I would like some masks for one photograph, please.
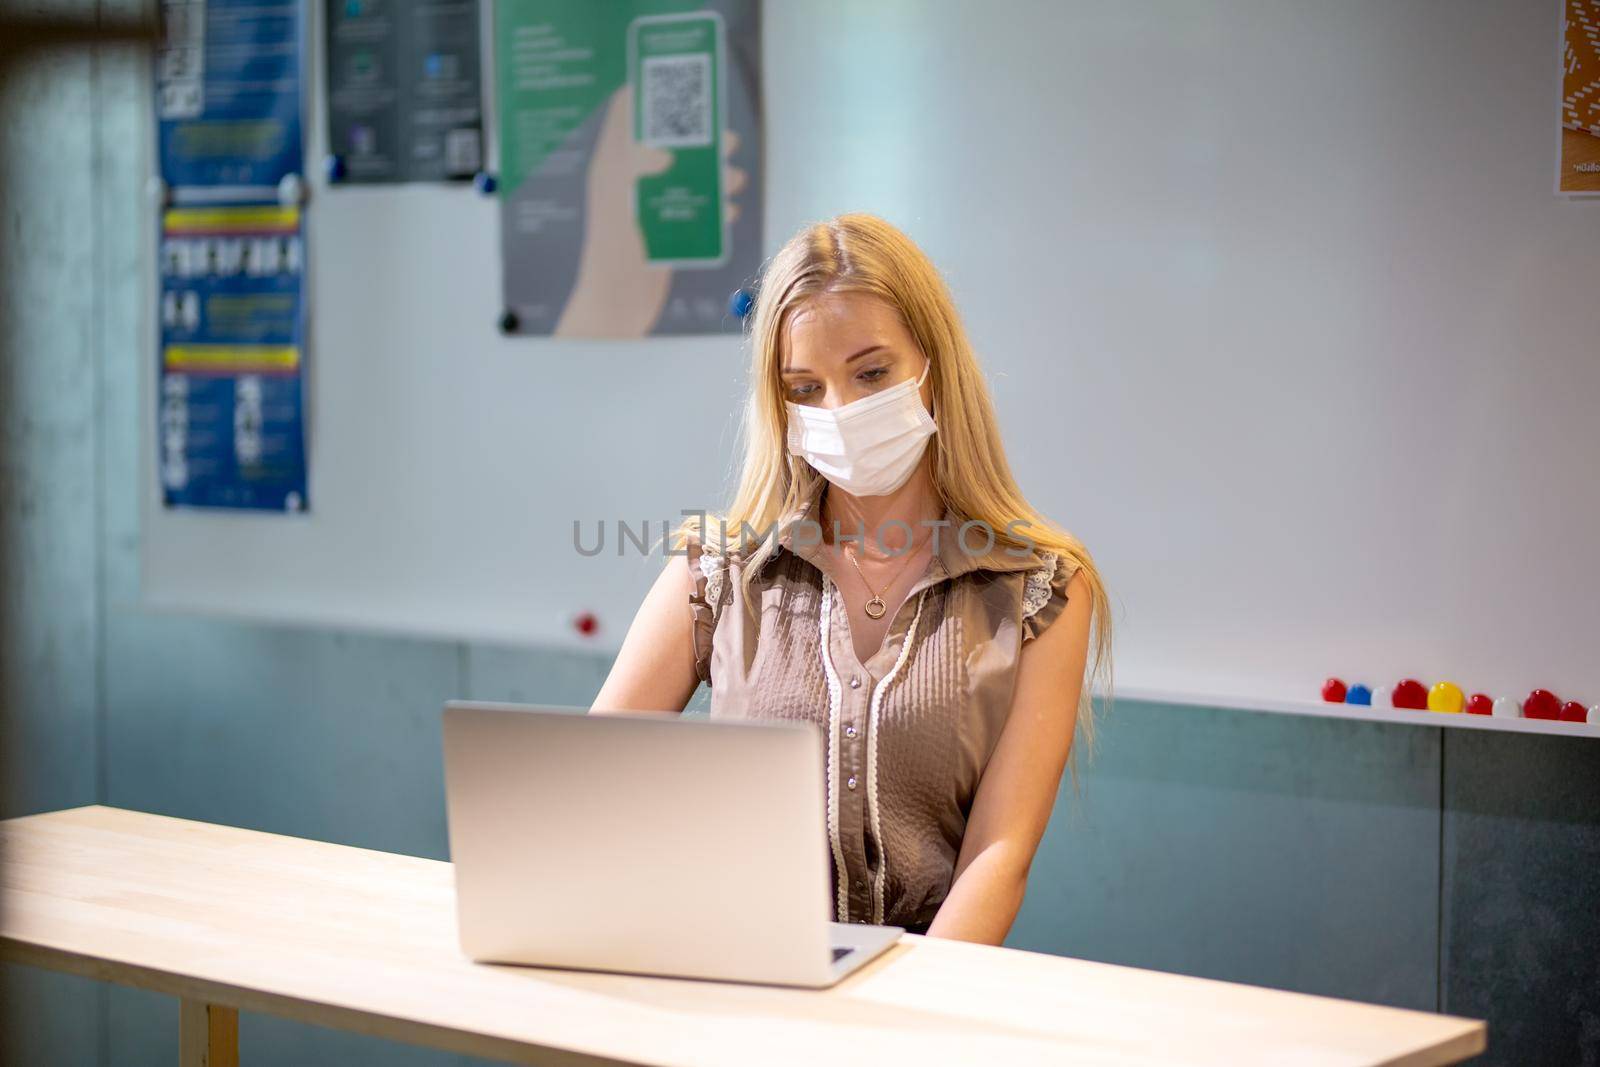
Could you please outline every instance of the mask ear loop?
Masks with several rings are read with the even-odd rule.
[[[931,358],[925,356],[926,365],[923,373],[918,380],[918,394],[920,399],[920,388],[931,372]],[[937,430],[937,424],[932,408],[934,403],[930,398],[930,404],[928,410],[929,420],[933,422]]]

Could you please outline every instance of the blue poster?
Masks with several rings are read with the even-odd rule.
[[[259,204],[168,209],[164,214],[160,252],[160,351],[157,452],[164,503],[168,506],[201,506],[299,512],[308,507],[304,370],[304,222],[298,205]]]
[[[299,0],[162,0],[162,40],[156,66],[161,175],[169,187],[210,186],[273,188],[285,175],[303,173],[302,120],[303,16]]]

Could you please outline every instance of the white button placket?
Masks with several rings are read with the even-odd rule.
[[[867,805],[877,861],[872,880],[872,923],[881,924],[885,922],[885,908],[887,857],[879,812],[877,767],[881,709],[885,693],[905,668],[918,630],[928,588],[924,586],[918,594],[915,610],[910,623],[901,636],[899,649],[893,666],[871,691],[867,727]]]
[[[835,911],[841,921],[851,921],[850,887],[853,876],[846,861],[841,834],[841,810],[840,783],[843,754],[841,750],[839,726],[842,718],[842,687],[830,653],[832,604],[834,585],[825,574],[819,608],[820,638],[820,654],[829,691],[828,755],[826,793],[828,835],[835,866]]]
[[[836,634],[832,615],[835,605],[842,614],[846,605],[831,578],[824,576],[824,605],[822,609],[822,652],[824,669],[830,681],[830,704],[829,740],[834,770],[829,777],[832,842],[840,874],[838,913],[850,921],[866,923],[881,906],[874,903],[872,892],[877,884],[874,871],[865,867],[864,838],[874,818],[869,808],[865,744],[870,743],[870,729],[865,726],[873,685],[854,656],[842,651],[836,660],[833,640]],[[843,676],[837,671],[837,662],[848,662],[852,669]],[[847,630],[838,636],[843,645]],[[846,838],[857,847],[847,848]]]
[[[929,583],[919,588],[913,618],[901,637],[893,668],[875,686],[855,672],[848,677],[849,716],[844,709],[845,696],[833,664],[831,615],[834,583],[825,574],[821,629],[823,665],[830,685],[829,739],[832,771],[829,777],[830,837],[840,875],[838,913],[847,917],[851,914],[851,887],[857,894],[866,891],[865,916],[853,921],[884,923],[887,859],[883,841],[877,786],[878,738],[882,701],[889,685],[904,669],[919,625]],[[852,795],[864,791],[863,833],[870,833],[877,865],[859,878],[844,860],[839,778],[843,777],[843,789]],[[857,747],[857,727],[845,718],[865,720],[865,754]],[[840,734],[851,744],[842,745]]]

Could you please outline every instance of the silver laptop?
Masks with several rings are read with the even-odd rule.
[[[831,922],[823,753],[814,723],[713,721],[670,713],[590,714],[580,708],[449,702],[442,713],[449,847],[455,870],[460,946],[473,960],[820,988],[832,985],[896,943],[901,927]]]

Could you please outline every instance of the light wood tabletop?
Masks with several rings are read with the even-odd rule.
[[[222,1067],[238,1061],[237,1012],[242,1009],[495,1059],[549,1065],[624,1063],[672,1065],[961,1064],[1441,1064],[1458,1062],[1485,1049],[1486,1030],[1480,1021],[907,934],[890,951],[827,991],[472,963],[457,948],[452,867],[447,863],[102,806],[89,806],[0,821],[0,958],[178,996],[182,1062]]]

